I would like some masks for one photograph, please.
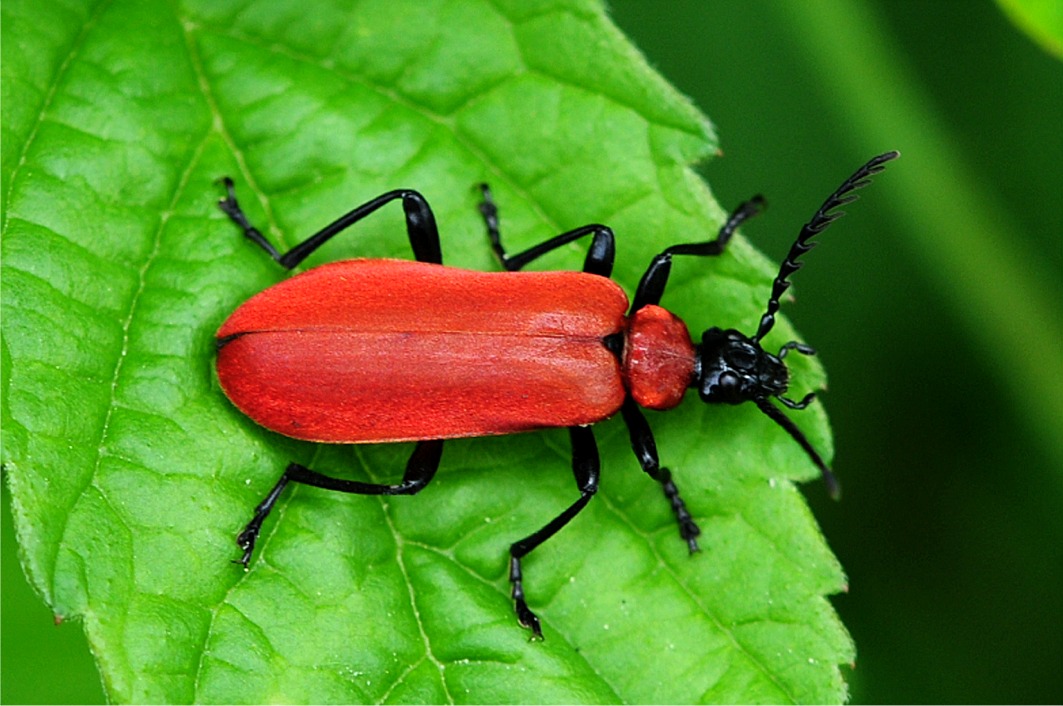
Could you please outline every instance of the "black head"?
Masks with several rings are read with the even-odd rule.
[[[802,267],[801,257],[816,245],[810,240],[845,213],[833,210],[857,199],[855,191],[867,185],[871,177],[884,169],[885,163],[899,156],[898,152],[889,152],[872,159],[846,180],[824,203],[809,222],[804,226],[780,267],[765,311],[755,334],[749,337],[733,329],[725,330],[714,327],[704,332],[698,351],[696,376],[693,385],[698,388],[701,399],[707,403],[737,404],[751,400],[768,416],[787,431],[820,469],[832,495],[838,496],[838,485],[832,473],[801,431],[771,400],[775,399],[790,409],[803,409],[813,400],[813,392],[796,402],[783,396],[789,383],[789,373],[783,359],[788,351],[793,350],[806,355],[814,354],[814,349],[794,341],[785,344],[777,355],[766,352],[760,342],[773,328],[782,296],[790,286],[789,277]]]
[[[749,337],[734,329],[724,330],[714,327],[704,332],[698,354],[697,384],[700,397],[706,403],[738,404],[760,398],[779,396],[786,391],[789,377],[788,370],[780,358],[769,353]]]

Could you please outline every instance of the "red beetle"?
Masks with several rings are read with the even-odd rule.
[[[504,434],[554,427],[569,428],[579,498],[544,527],[511,545],[510,578],[518,621],[541,638],[540,622],[525,601],[520,560],[580,513],[598,488],[600,463],[591,425],[621,412],[641,468],[660,484],[677,517],[681,536],[695,552],[699,529],[684,504],[667,468],[660,465],[653,435],[639,407],[664,410],[678,405],[688,387],[697,388],[703,401],[736,404],[750,400],[792,436],[821,470],[832,494],[838,494],[835,478],[804,435],[771,399],[797,410],[809,405],[813,393],[796,402],[785,397],[789,374],[782,359],[789,350],[813,355],[810,347],[790,341],[775,355],[761,348],[800,257],[815,244],[808,241],[843,214],[830,211],[857,198],[854,193],[899,153],[890,151],[869,161],[836,189],[801,231],[781,267],[756,335],[710,327],[695,345],[683,321],[659,306],[675,255],[719,256],[739,225],[764,207],[759,196],[737,208],[712,241],[668,247],[651,261],[630,307],[625,293],[609,278],[614,257],[614,234],[606,225],[589,225],[562,234],[515,256],[501,246],[496,208],[485,184],[481,207],[491,244],[507,272],[482,273],[443,266],[435,218],[426,200],[415,190],[393,190],[351,211],[282,256],[249,222],[236,201],[232,180],[224,179],[227,195],[219,204],[246,235],[286,268],[292,268],[330,238],[393,200],[403,201],[407,233],[417,261],[355,259],[320,266],[267,289],[240,306],[217,331],[217,369],[221,386],[234,404],[263,427],[294,438],[327,443],[417,442],[400,484],[388,485],[338,479],[291,462],[237,539],[246,568],[262,523],[289,481],[343,492],[371,495],[415,494],[427,485],[438,468],[444,439]],[[518,272],[527,264],[549,251],[588,235],[593,237],[582,272]]]

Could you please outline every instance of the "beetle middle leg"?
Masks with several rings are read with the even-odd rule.
[[[573,455],[572,466],[581,497],[546,525],[534,533],[512,544],[510,548],[510,579],[516,615],[521,626],[532,629],[535,638],[542,639],[541,622],[527,604],[524,592],[521,559],[559,531],[581,511],[597,491],[600,477],[600,461],[596,443],[591,428],[574,426],[569,428]]]
[[[583,271],[605,277],[611,276],[615,253],[615,235],[609,227],[598,224],[591,224],[562,233],[542,243],[515,255],[508,255],[501,243],[499,227],[498,211],[487,184],[480,184],[483,199],[479,207],[487,228],[492,247],[500,262],[507,271],[516,271],[549,252],[588,235],[592,235],[592,242],[584,261]]]
[[[432,210],[426,200],[419,192],[408,189],[400,189],[387,192],[357,207],[320,230],[282,255],[248,219],[236,199],[233,180],[224,176],[222,183],[226,190],[226,197],[219,201],[219,206],[243,231],[245,236],[263,249],[277,262],[287,269],[294,268],[313,252],[331,238],[393,200],[401,199],[405,216],[407,233],[416,261],[441,264],[442,258],[438,230]]]
[[[363,495],[412,495],[418,493],[431,481],[439,467],[443,444],[443,440],[428,440],[418,442],[407,464],[402,481],[397,484],[378,484],[337,478],[323,474],[296,463],[290,463],[278,481],[255,510],[253,518],[238,535],[236,543],[244,551],[241,559],[234,561],[247,567],[263,523],[283,491],[290,482],[299,483],[334,491]]]

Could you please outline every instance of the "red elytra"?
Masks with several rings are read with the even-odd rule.
[[[294,438],[331,443],[393,442],[492,435],[596,423],[618,412],[628,391],[643,408],[666,409],[676,406],[693,380],[695,347],[682,320],[656,305],[645,306],[627,320],[628,299],[620,287],[608,278],[581,272],[480,272],[411,261],[358,259],[323,265],[275,285],[242,304],[219,329],[218,377],[226,394],[237,407],[262,426]],[[609,335],[624,334],[626,345],[620,360],[601,343]]]

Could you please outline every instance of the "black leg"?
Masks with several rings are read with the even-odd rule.
[[[670,272],[672,256],[677,255],[717,256],[724,252],[729,241],[740,225],[763,209],[766,204],[763,198],[759,195],[742,204],[733,212],[721,228],[713,241],[677,245],[669,247],[654,258],[641,280],[634,297],[631,312],[636,311],[648,304],[658,304],[664,292]]]
[[[500,241],[498,210],[493,201],[489,187],[485,184],[481,184],[483,199],[479,207],[487,228],[492,247],[500,262],[507,271],[516,271],[549,252],[587,235],[592,235],[592,242],[584,262],[583,271],[605,277],[610,277],[615,255],[615,237],[612,230],[606,226],[597,224],[588,225],[565,232],[516,255],[508,255]]]
[[[247,567],[263,522],[269,514],[280,495],[289,482],[300,483],[334,491],[364,495],[413,495],[420,491],[431,481],[439,466],[443,444],[443,440],[428,440],[418,442],[407,464],[402,482],[392,485],[367,483],[330,477],[295,463],[289,464],[282,476],[260,504],[256,508],[252,519],[238,536],[236,542],[243,551],[242,559],[235,561]]]
[[[622,415],[629,432],[632,447],[641,467],[650,477],[659,482],[665,495],[674,511],[679,527],[681,537],[686,541],[691,553],[700,551],[696,540],[700,533],[700,529],[688,511],[667,468],[661,467],[653,434],[645,418],[634,401],[629,396],[622,408]]]
[[[546,525],[531,535],[511,544],[510,577],[515,610],[520,625],[532,630],[535,638],[542,638],[540,621],[527,605],[524,592],[521,559],[559,531],[583,509],[598,489],[600,473],[600,461],[593,433],[589,427],[569,427],[573,456],[572,466],[581,497]]]
[[[315,250],[334,236],[393,200],[402,199],[407,232],[416,261],[441,264],[442,260],[438,231],[431,208],[421,194],[416,191],[405,189],[390,191],[354,209],[281,255],[266,239],[258,229],[251,225],[237,201],[232,180],[226,176],[222,181],[228,195],[219,202],[219,206],[243,231],[245,236],[260,246],[276,261],[287,269],[294,268]]]

